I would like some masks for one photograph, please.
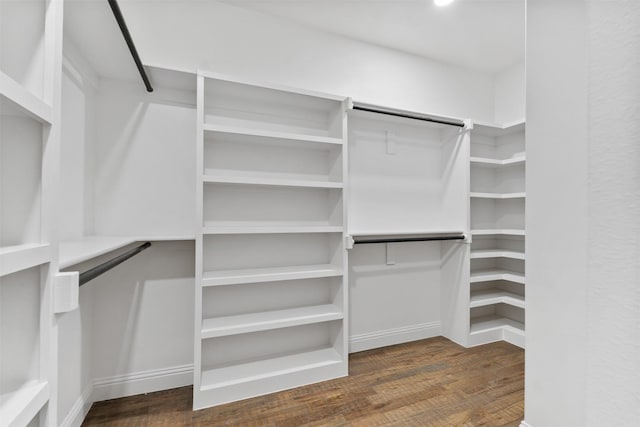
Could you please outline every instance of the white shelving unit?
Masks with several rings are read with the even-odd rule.
[[[505,340],[524,348],[525,272],[525,254],[524,250],[525,226],[525,167],[526,161],[524,132],[525,128],[524,121],[505,126],[483,124],[475,125],[471,137],[470,176],[470,217],[472,240],[470,255],[469,336],[468,345],[472,346],[500,340]]]
[[[0,330],[0,426],[56,426],[57,336],[53,305],[57,267],[57,244],[52,231],[55,226],[57,193],[56,180],[59,165],[60,123],[60,91],[62,52],[62,0],[42,0],[25,2],[0,2],[0,25],[3,33],[0,44],[0,126],[2,133],[0,140],[0,311],[2,315]]]
[[[196,275],[195,327],[194,410],[346,375],[348,352],[346,254],[344,246],[346,151],[346,102],[344,98],[259,83],[246,82],[200,71],[198,75],[198,117]]]

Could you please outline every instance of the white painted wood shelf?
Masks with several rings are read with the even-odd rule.
[[[524,296],[498,289],[487,289],[483,290],[471,291],[470,308],[480,307],[485,306],[502,303],[521,308],[525,308],[525,303]]]
[[[518,236],[525,236],[526,234],[525,229],[472,229],[471,232],[472,236],[484,236],[497,235]]]
[[[63,269],[125,247],[136,242],[156,241],[172,241],[195,240],[195,235],[168,235],[164,236],[87,236],[77,240],[71,241],[60,242],[59,249],[59,268]]]
[[[329,264],[320,264],[318,265],[307,265],[280,267],[264,268],[237,269],[231,270],[207,271],[203,273],[202,286],[218,286],[255,283],[292,280],[341,276],[343,272],[342,268]]]
[[[523,199],[527,196],[524,192],[506,193],[495,193],[475,192],[471,192],[470,195],[471,198],[497,199]]]
[[[248,223],[244,225],[217,225],[212,222],[207,222],[203,228],[202,232],[206,235],[241,234],[277,234],[300,233],[343,233],[343,227],[330,225],[314,225],[303,223],[285,223],[272,225],[263,223]]]
[[[479,249],[475,250],[470,250],[470,258],[473,259],[503,258],[517,259],[521,260],[525,260],[525,253],[523,252],[514,251],[498,249]]]
[[[500,280],[504,280],[522,284],[525,284],[525,275],[521,273],[506,270],[494,269],[490,269],[490,270],[472,271],[470,277],[470,282],[475,283],[493,281]]]
[[[343,315],[342,311],[336,306],[332,304],[324,304],[315,306],[299,307],[283,310],[277,310],[239,315],[204,319],[203,321],[201,338],[206,339],[239,334],[269,330],[274,329],[318,323],[342,319]]]
[[[524,337],[524,324],[515,320],[505,317],[497,315],[490,315],[486,316],[483,316],[471,319],[471,334],[478,334],[503,329],[508,329],[515,333],[522,334]]]
[[[21,427],[27,425],[45,405],[49,398],[49,387],[47,382],[41,381],[30,381],[17,390],[4,393],[0,396],[0,425],[4,427]]]
[[[285,178],[281,177],[272,177],[267,175],[261,176],[236,176],[225,174],[225,171],[207,169],[202,179],[206,183],[231,184],[257,185],[272,186],[296,187],[317,188],[340,189],[344,187],[343,183],[339,182],[334,182],[326,180],[319,180],[301,179],[298,177]]]
[[[10,274],[40,265],[47,263],[50,259],[51,253],[49,244],[34,243],[30,244],[26,244],[11,246],[0,247],[0,276],[4,276]]]
[[[5,110],[11,110],[14,112],[20,112],[44,124],[51,124],[53,112],[52,107],[39,98],[1,71],[0,72],[0,92],[2,115],[8,112]]]
[[[333,348],[322,349],[270,358],[228,366],[203,370],[201,384],[202,391],[225,387],[232,385],[254,381],[278,376],[342,363],[342,356]]]
[[[276,140],[286,140],[313,143],[343,145],[342,138],[329,137],[325,136],[319,136],[302,133],[275,131],[249,127],[239,127],[205,123],[203,127],[205,134],[205,139],[207,138],[207,134],[217,132],[222,133],[251,136]]]
[[[506,159],[497,159],[485,157],[470,156],[470,162],[472,165],[486,167],[496,167],[516,165],[526,164],[526,155],[523,154]]]

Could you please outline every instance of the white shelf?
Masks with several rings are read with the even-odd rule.
[[[206,339],[231,335],[262,331],[281,328],[338,320],[343,318],[343,313],[337,306],[330,304],[325,305],[309,306],[283,310],[279,310],[239,315],[205,319],[203,320],[201,338]]]
[[[231,134],[251,136],[264,138],[305,142],[340,145],[343,144],[342,138],[328,137],[297,133],[292,133],[257,129],[245,127],[238,127],[210,124],[204,124],[204,129],[205,133],[210,132],[226,133]]]
[[[489,193],[475,192],[471,192],[470,195],[471,198],[499,199],[514,199],[525,198],[526,196],[525,192],[507,193]]]
[[[316,278],[343,276],[343,270],[335,265],[327,264],[321,264],[319,265],[306,265],[285,267],[259,268],[230,270],[210,271],[203,273],[202,286],[216,286],[255,283]]]
[[[471,321],[470,334],[479,334],[491,331],[508,329],[512,332],[520,334],[524,336],[524,324],[515,320],[497,315],[489,315],[476,318],[472,318]]]
[[[342,363],[342,358],[332,347],[318,350],[277,357],[206,370],[202,371],[200,391],[205,391],[278,376]]]
[[[73,241],[60,242],[59,249],[59,268],[63,269],[119,249],[136,242],[155,241],[172,241],[195,240],[195,235],[167,235],[163,236],[124,236],[120,237],[104,236],[89,236]]]
[[[525,260],[525,253],[521,252],[505,250],[497,249],[485,249],[483,250],[471,250],[470,255],[471,260],[472,259],[497,258],[507,258],[514,259]]]
[[[475,229],[470,231],[473,236],[499,235],[525,236],[525,230],[521,229]]]
[[[506,270],[493,269],[491,270],[486,270],[471,272],[470,279],[470,283],[475,283],[499,280],[504,280],[513,282],[518,283],[525,284],[525,275],[521,273],[514,272]]]
[[[49,398],[49,388],[47,382],[32,381],[23,385],[20,389],[0,395],[0,425],[4,427],[21,427],[27,425],[44,406],[47,402]]]
[[[515,165],[522,164],[526,163],[526,155],[520,155],[507,159],[497,159],[481,157],[471,157],[469,162],[473,165],[488,167],[497,167]]]
[[[342,226],[322,225],[311,225],[303,223],[288,223],[269,225],[262,223],[248,223],[245,225],[215,225],[212,223],[207,223],[203,228],[203,234],[208,235],[233,234],[276,234],[299,233],[340,233],[344,230]]]
[[[525,309],[525,303],[524,296],[505,291],[498,289],[489,289],[485,290],[471,291],[470,307],[473,308],[502,303]]]
[[[314,180],[277,178],[266,176],[234,176],[224,175],[220,172],[208,168],[202,178],[203,182],[210,183],[233,184],[276,186],[298,187],[319,188],[342,188],[345,186],[340,182],[333,182],[326,180]]]
[[[504,124],[500,124],[481,122],[474,121],[473,126],[472,132],[477,133],[481,135],[495,137],[524,131],[526,126],[525,119],[521,119],[508,123]]]
[[[13,109],[17,108],[20,112],[24,113],[38,121],[49,125],[52,121],[52,108],[44,102],[1,71],[0,72],[0,96],[2,99],[2,110],[9,109]],[[5,105],[5,100],[10,102],[11,105]]]
[[[0,247],[0,276],[4,276],[12,273],[34,267],[49,262],[51,253],[49,244],[43,244],[38,243],[34,244],[25,244],[12,246]]]

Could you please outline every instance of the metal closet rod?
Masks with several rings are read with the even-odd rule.
[[[453,119],[449,119],[417,113],[414,113],[406,111],[392,109],[354,102],[352,108],[354,110],[376,113],[417,120],[459,127],[464,127],[465,125],[464,121]]]
[[[116,0],[107,0],[112,10],[114,16],[118,24],[128,47],[136,65],[143,81],[147,91],[151,93],[154,91],[144,68],[142,64],[136,48],[131,36],[118,4]]]
[[[413,237],[401,238],[384,238],[358,241],[354,241],[354,244],[364,244],[385,243],[408,242],[436,241],[455,240],[464,240],[466,236],[462,235],[455,236],[428,237],[419,237],[411,238]]]
[[[81,286],[106,272],[132,257],[151,246],[151,242],[146,242],[132,249],[101,264],[84,272],[80,273],[79,278],[79,285]]]

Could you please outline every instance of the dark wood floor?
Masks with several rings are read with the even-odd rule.
[[[502,342],[466,349],[441,337],[352,354],[350,358],[350,376],[199,411],[191,412],[191,387],[187,387],[97,403],[92,406],[83,426],[272,426],[465,426],[518,426],[524,415],[524,351],[514,346]]]

